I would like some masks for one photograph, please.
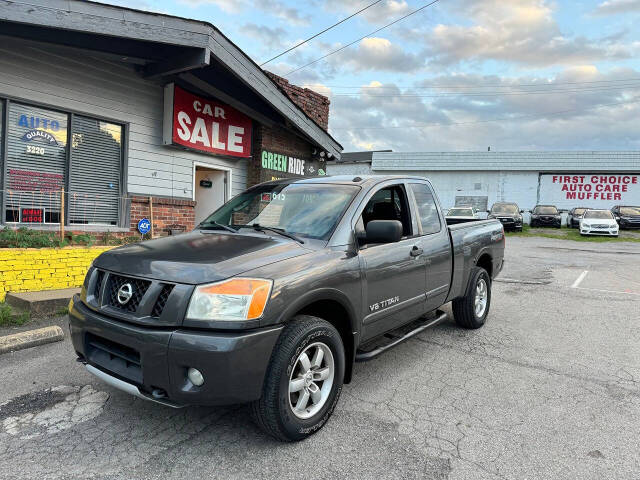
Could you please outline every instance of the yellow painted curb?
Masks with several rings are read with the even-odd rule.
[[[64,340],[64,334],[62,329],[58,326],[47,327],[5,336],[0,336],[0,354],[11,352],[49,343],[60,341]]]

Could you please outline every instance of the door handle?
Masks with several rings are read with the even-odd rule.
[[[423,249],[417,246],[413,246],[410,252],[410,255],[413,257],[417,257],[423,254]]]

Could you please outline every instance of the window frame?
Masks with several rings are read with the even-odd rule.
[[[409,236],[403,236],[399,242],[421,236],[418,232],[418,224],[416,219],[414,206],[407,182],[403,180],[388,180],[376,185],[370,191],[361,201],[351,219],[351,230],[356,241],[356,248],[359,250],[387,245],[390,244],[360,244],[358,241],[358,224],[361,223],[364,230],[364,222],[362,221],[362,215],[373,196],[381,190],[392,187],[399,187],[403,189],[408,210],[410,225],[412,234]]]
[[[438,196],[429,181],[409,181],[407,184],[407,189],[410,193],[415,217],[419,232],[419,236],[436,235],[441,233],[445,230],[446,222],[442,211],[440,202]],[[425,233],[423,229],[418,203],[411,186],[411,185],[425,185],[431,194],[437,211],[440,225],[438,231]]]
[[[67,149],[65,157],[65,173],[63,181],[65,192],[69,192],[70,176],[72,166],[71,155],[74,116],[81,116],[118,125],[122,128],[121,157],[119,176],[120,180],[118,197],[124,199],[128,192],[128,143],[130,128],[130,123],[125,121],[72,109],[63,109],[55,105],[3,94],[0,98],[0,104],[4,105],[2,127],[0,134],[0,225],[4,226],[8,225],[6,221],[6,197],[4,193],[6,188],[9,121],[9,114],[11,103],[24,104],[32,107],[50,110],[67,116]],[[118,217],[115,227],[122,228],[128,228],[130,223],[130,201],[120,201],[118,207]],[[64,215],[64,226],[82,230],[86,225],[69,223],[69,202],[65,200]],[[9,222],[13,226],[37,229],[41,226],[51,226],[60,225],[61,222],[36,224]],[[113,228],[113,225],[104,225],[104,229]],[[99,228],[103,225],[95,225]]]

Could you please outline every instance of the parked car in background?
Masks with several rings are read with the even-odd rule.
[[[561,212],[553,205],[537,205],[531,212],[531,218],[530,223],[531,227],[550,227],[561,228],[562,219]]]
[[[567,222],[567,228],[579,228],[579,224],[582,217],[584,213],[587,209],[586,207],[575,207],[568,211]]]
[[[509,230],[522,231],[523,221],[522,215],[523,211],[519,209],[518,205],[516,203],[496,202],[488,212],[488,219],[496,219],[501,222],[505,230]]]
[[[618,236],[619,232],[619,227],[611,211],[607,210],[587,209],[584,214],[580,222],[579,230],[581,235],[601,235]]]
[[[620,229],[640,228],[640,206],[614,206],[611,211],[619,225]]]
[[[479,220],[479,211],[475,207],[469,206],[463,206],[459,207],[454,207],[448,210],[445,218],[448,225],[462,223]]]

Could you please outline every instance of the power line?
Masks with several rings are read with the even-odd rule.
[[[633,84],[629,85],[610,87],[606,86],[577,89],[567,89],[545,90],[530,91],[510,92],[442,92],[438,94],[415,94],[411,93],[389,94],[367,94],[367,98],[448,98],[471,97],[511,96],[544,95],[550,95],[566,93],[596,93],[606,91],[615,91],[640,88],[640,84]],[[362,97],[362,93],[337,93],[330,95],[333,97],[346,97],[355,98]]]
[[[536,114],[516,116],[496,118],[484,120],[467,122],[441,123],[430,123],[418,125],[389,126],[387,127],[352,127],[330,128],[331,131],[340,130],[382,130],[402,128],[423,128],[435,126],[451,126],[477,124],[488,123],[497,121],[512,120],[516,120],[526,118],[543,118],[549,116],[559,115],[576,111],[587,111],[597,109],[604,107],[624,105],[640,103],[640,97],[636,97],[631,101],[598,105],[591,107],[570,109],[559,111],[549,112],[541,114]]]
[[[260,64],[261,67],[282,56],[304,44],[317,37],[357,15],[371,7],[381,2],[383,0],[378,0],[361,9],[349,16],[330,26],[310,37],[293,46],[285,51]]]
[[[577,82],[536,83],[530,84],[513,84],[509,85],[499,84],[471,85],[449,85],[443,84],[428,86],[403,85],[385,86],[384,85],[378,86],[363,85],[359,86],[332,85],[318,84],[303,84],[302,87],[309,87],[318,86],[330,88],[344,88],[367,89],[380,89],[403,88],[428,89],[443,88],[503,88],[526,87],[538,87],[562,85],[574,85],[599,83],[622,82],[640,81],[640,78],[631,78],[629,79],[620,79],[604,80]]]
[[[320,61],[329,56],[339,52],[359,42],[364,39],[381,31],[405,19],[438,2],[440,0],[434,0],[429,3],[413,11],[408,14],[403,16],[392,22],[381,27],[376,30],[345,45],[320,57],[285,74],[287,76],[298,71],[303,69]]]

